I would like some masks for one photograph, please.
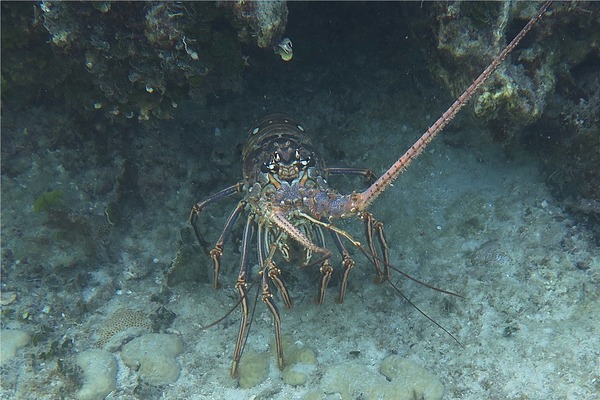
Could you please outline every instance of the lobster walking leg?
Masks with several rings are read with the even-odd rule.
[[[285,285],[280,277],[282,271],[276,266],[274,262],[271,262],[268,268],[268,276],[270,280],[274,282],[274,283],[281,295],[286,308],[291,308],[293,305],[288,291]]]
[[[276,305],[269,287],[269,280],[270,276],[268,271],[271,267],[272,263],[272,259],[275,253],[277,244],[281,239],[282,235],[281,232],[274,242],[270,244],[270,249],[267,257],[263,260],[261,260],[261,276],[262,292],[261,299],[265,304],[271,313],[273,318],[273,322],[275,331],[275,336],[277,360],[278,367],[283,370],[284,364],[283,345],[281,333],[281,320],[279,311]]]
[[[231,212],[226,222],[223,230],[218,240],[214,246],[209,253],[212,261],[213,261],[213,271],[214,275],[213,280],[213,285],[216,289],[219,287],[218,280],[220,268],[220,259],[223,252],[223,246],[225,241],[229,238],[232,228],[235,224],[246,206],[246,202],[243,200],[238,203],[236,208]]]
[[[271,246],[277,246],[277,243],[269,243],[269,229],[259,225],[258,240],[259,258],[261,266],[267,271],[267,275],[274,283],[281,295],[286,308],[292,308],[292,303],[291,298],[287,289],[280,276],[281,272],[272,259],[272,256],[268,256]]]
[[[342,278],[340,282],[339,295],[336,301],[341,304],[344,300],[347,287],[348,277],[350,270],[354,267],[355,263],[342,241],[340,234],[334,231],[330,231],[332,236],[335,244],[338,250],[342,257],[342,268],[343,266]],[[324,296],[324,291],[322,288],[323,294]],[[324,300],[320,298],[321,302]]]
[[[342,254],[343,261],[342,265],[343,267],[342,278],[340,284],[340,294],[337,300],[340,304],[344,301],[347,284],[348,276],[351,270],[355,265],[354,261],[346,250],[342,243],[340,236],[344,237],[357,247],[364,251],[360,243],[354,239],[351,235],[324,219],[323,221],[318,220],[303,212],[297,212],[296,215],[305,219],[315,224],[328,230],[334,234],[334,239],[338,248]],[[326,270],[323,277],[320,292],[320,297],[324,295],[323,282],[328,284],[329,278]],[[322,301],[322,298],[317,299]]]
[[[342,274],[342,278],[340,282],[339,296],[336,301],[341,304],[344,300],[347,287],[348,279],[349,274],[355,265],[354,261],[349,255],[349,253],[345,252],[346,253],[343,257],[342,264],[343,270]]]
[[[318,305],[322,304],[324,299],[325,295],[333,270],[330,264],[329,259],[325,259],[322,263],[320,269],[321,276],[321,280],[319,288],[319,292],[316,301]],[[321,227],[316,225],[312,224],[312,226],[316,236],[318,246],[325,247],[325,239]]]
[[[329,260],[325,260],[320,267],[321,279],[319,288],[319,292],[316,303],[320,305],[323,304],[324,299],[326,292],[331,276],[333,272],[333,267],[331,267]]]
[[[265,276],[263,276],[263,291],[261,299],[266,305],[273,317],[273,321],[275,330],[276,350],[277,358],[277,364],[279,369],[283,369],[284,365],[283,345],[282,341],[281,330],[281,320],[279,312],[277,307],[273,299],[273,296],[268,287],[268,278]]]
[[[199,216],[203,209],[209,205],[234,194],[243,192],[244,181],[240,181],[234,185],[226,188],[195,204],[192,208],[189,220],[192,226],[198,241],[202,246],[207,254],[209,256],[208,246],[208,242],[202,238],[197,224]]]
[[[365,224],[365,235],[367,240],[368,248],[372,258],[373,264],[375,267],[377,276],[375,282],[380,283],[390,278],[390,267],[388,246],[383,229],[383,224],[375,219],[371,213],[363,212],[361,216]],[[379,257],[375,248],[373,236],[375,234],[380,245],[383,258]],[[382,266],[382,261],[383,263],[383,269]]]
[[[240,270],[237,281],[235,286],[240,296],[240,303],[242,311],[242,318],[240,322],[240,325],[230,373],[233,378],[236,378],[239,363],[243,350],[245,342],[247,329],[249,324],[249,311],[246,286],[247,282],[247,259],[250,251],[249,246],[252,239],[254,228],[254,221],[252,215],[248,217],[245,226],[242,241],[242,247],[240,263]]]

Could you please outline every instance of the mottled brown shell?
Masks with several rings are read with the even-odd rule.
[[[243,170],[246,183],[249,188],[256,183],[264,184],[268,182],[268,174],[261,170],[264,164],[269,163],[276,152],[285,162],[290,160],[298,153],[302,159],[310,158],[315,161],[314,174],[318,176],[324,176],[325,170],[323,158],[316,152],[313,144],[301,125],[291,117],[283,114],[271,114],[260,121],[249,130],[247,142],[243,150]]]

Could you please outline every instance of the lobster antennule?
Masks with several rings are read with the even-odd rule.
[[[455,116],[489,77],[494,73],[507,56],[538,21],[546,11],[552,1],[547,1],[542,6],[538,12],[480,75],[463,93],[451,106],[387,171],[368,188],[364,192],[352,195],[354,198],[354,211],[363,211],[383,192],[389,187],[392,183],[441,131]]]

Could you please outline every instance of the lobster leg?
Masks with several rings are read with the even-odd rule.
[[[355,264],[354,260],[348,255],[343,257],[342,266],[343,266],[342,279],[340,283],[340,287],[339,296],[336,303],[343,303],[347,287],[348,278],[350,271],[354,268]]]
[[[355,265],[355,263],[343,243],[341,239],[340,234],[334,231],[331,231],[332,236],[337,247],[342,257],[342,265],[343,269],[342,276],[340,283],[339,295],[336,301],[339,303],[343,303],[347,287],[348,279],[349,274],[351,270]]]
[[[218,288],[218,280],[220,268],[220,259],[223,252],[223,245],[225,241],[229,238],[232,228],[235,224],[246,206],[246,202],[242,200],[238,204],[236,208],[232,211],[228,218],[226,222],[223,230],[216,244],[211,250],[209,254],[213,262],[214,271],[213,284],[215,288]]]
[[[203,248],[205,252],[209,255],[208,247],[208,242],[202,238],[197,224],[199,216],[205,207],[222,199],[237,193],[242,193],[244,184],[245,182],[241,181],[233,185],[226,188],[195,204],[192,208],[189,220],[192,226],[199,243]]]
[[[303,212],[297,212],[298,216],[306,219],[311,222],[332,232],[334,239],[343,259],[343,265],[342,279],[340,285],[340,294],[337,300],[341,304],[344,300],[347,286],[348,276],[351,270],[355,265],[354,259],[352,259],[342,243],[340,236],[344,237],[348,240],[355,246],[362,249],[361,243],[350,237],[352,236],[343,230],[336,227],[325,219],[322,221],[318,220]],[[330,273],[325,270],[323,275],[319,298],[318,300],[322,302],[325,291],[323,287],[323,283],[328,283]]]
[[[323,302],[325,295],[333,270],[330,264],[329,259],[325,259],[322,263],[320,270],[321,276],[321,280],[319,288],[319,293],[316,301],[320,306]],[[325,241],[324,237],[323,232],[320,226],[313,224],[311,224],[317,240],[317,245],[321,247],[325,247]]]
[[[387,241],[384,234],[383,228],[383,224],[375,219],[371,213],[367,212],[362,212],[361,217],[365,224],[365,233],[369,250],[371,254],[372,260],[375,267],[377,276],[375,281],[379,283],[389,279],[390,275],[389,260],[389,255]],[[375,248],[373,235],[376,234],[377,241],[380,243],[383,260],[378,256]],[[382,260],[383,262],[383,269],[382,266]]]
[[[280,277],[281,271],[272,261],[269,266],[268,275],[269,279],[274,282],[280,293],[282,297],[284,304],[286,308],[291,308],[293,305],[288,291]]]
[[[261,296],[261,300],[266,304],[273,317],[273,321],[275,329],[276,348],[277,360],[277,364],[279,369],[283,369],[284,365],[283,345],[282,341],[281,330],[281,320],[279,312],[277,307],[273,299],[273,296],[268,287],[268,281],[266,276],[263,276],[263,292]]]
[[[244,347],[248,325],[249,311],[246,286],[247,278],[247,259],[249,252],[249,247],[253,234],[253,216],[251,215],[247,220],[245,226],[242,241],[242,246],[239,275],[235,286],[240,296],[240,303],[242,311],[242,317],[240,324],[236,346],[233,357],[232,367],[230,373],[233,378],[236,378],[239,363]]]
[[[276,351],[278,368],[283,369],[284,363],[283,346],[281,332],[281,320],[279,311],[273,299],[273,295],[269,288],[269,284],[270,272],[273,264],[272,259],[277,248],[277,244],[281,239],[283,233],[280,233],[274,242],[270,244],[269,252],[263,260],[262,254],[261,257],[261,274],[262,292],[261,299],[266,305],[273,317],[273,320],[275,331]]]
[[[268,269],[267,275],[274,283],[281,295],[286,308],[292,308],[292,302],[288,291],[280,277],[281,272],[272,259],[272,256],[267,255],[269,246],[276,246],[276,243],[269,243],[269,234],[270,230],[259,225],[258,242],[258,246],[260,258],[260,263],[263,268]]]
[[[319,289],[319,293],[317,299],[317,304],[321,305],[323,303],[326,292],[331,276],[333,272],[333,268],[330,264],[328,259],[326,259],[320,268],[320,272],[322,276]]]

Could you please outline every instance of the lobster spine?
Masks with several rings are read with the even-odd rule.
[[[451,121],[467,102],[471,99],[474,94],[497,69],[504,60],[538,21],[546,11],[552,1],[546,1],[538,12],[500,53],[492,62],[437,121],[377,180],[368,188],[363,192],[353,196],[353,200],[348,196],[348,201],[356,202],[353,206],[347,208],[353,208],[355,212],[364,210],[383,192],[390,186],[393,182],[408,166],[443,129]]]

